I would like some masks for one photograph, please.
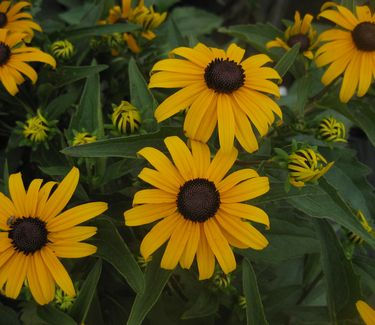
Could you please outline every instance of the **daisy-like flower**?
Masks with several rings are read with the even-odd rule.
[[[44,118],[39,110],[38,109],[37,115],[29,118],[27,119],[25,124],[23,125],[23,129],[22,134],[23,132],[24,137],[32,142],[37,143],[43,142],[48,138],[48,134],[50,130],[49,126],[48,125],[48,121]]]
[[[137,108],[127,101],[121,101],[120,105],[113,105],[113,112],[111,117],[113,125],[120,133],[125,134],[132,134],[136,132],[140,128],[141,122],[141,117],[139,112]]]
[[[298,187],[302,187],[308,182],[313,182],[317,180],[327,172],[332,166],[334,162],[327,163],[326,159],[319,153],[311,148],[305,149],[300,149],[292,153],[289,157],[288,167],[289,171],[289,182],[294,186]]]
[[[246,220],[261,223],[269,227],[269,219],[266,213],[257,207],[241,203],[266,193],[269,189],[268,177],[259,177],[256,171],[249,169],[238,170],[224,178],[238,156],[235,147],[227,154],[220,149],[211,162],[209,147],[205,144],[191,140],[191,151],[181,139],[174,137],[167,137],[164,141],[172,158],[173,164],[161,151],[147,147],[138,152],[156,169],[144,168],[139,175],[139,178],[157,188],[141,190],[135,194],[133,202],[134,207],[124,213],[125,224],[129,226],[137,226],[159,221],[143,239],[140,249],[142,256],[146,259],[168,240],[161,264],[161,268],[174,269],[179,262],[182,268],[190,269],[196,255],[200,279],[210,278],[214,272],[216,258],[223,272],[228,273],[236,269],[236,262],[231,246],[241,248],[264,249],[268,244],[267,239]]]
[[[19,33],[11,33],[5,29],[0,29],[0,80],[9,93],[14,96],[18,91],[18,85],[22,84],[25,80],[24,75],[31,79],[34,84],[38,78],[37,74],[33,68],[26,63],[28,62],[43,62],[55,67],[56,63],[55,59],[50,55],[43,52],[36,48],[28,47],[22,42],[25,34]]]
[[[73,56],[74,52],[74,47],[72,43],[68,40],[60,40],[52,43],[51,47],[51,51],[54,56],[54,57],[66,60],[70,59]]]
[[[294,24],[286,29],[284,33],[284,40],[278,37],[274,40],[271,41],[266,44],[267,48],[279,47],[283,48],[288,52],[295,44],[300,43],[300,53],[304,53],[302,54],[309,59],[313,59],[313,54],[312,50],[315,44],[316,32],[313,28],[311,24],[313,17],[312,15],[308,14],[305,15],[301,21],[300,13],[296,10],[294,20]]]
[[[97,141],[97,137],[94,135],[89,134],[91,133],[85,132],[77,132],[79,133],[75,133],[74,138],[72,142],[72,146],[76,146],[85,144],[92,143]]]
[[[318,127],[319,131],[319,135],[324,141],[329,142],[347,142],[346,137],[346,132],[345,125],[341,122],[332,117],[328,117],[321,120]]]
[[[358,300],[356,303],[356,307],[358,311],[358,312],[366,325],[374,325],[375,323],[375,310],[372,308],[365,302],[361,300]]]
[[[21,33],[26,34],[26,40],[31,40],[34,34],[34,30],[38,31],[42,31],[41,27],[36,23],[32,20],[32,16],[30,13],[22,12],[22,9],[26,7],[31,6],[31,2],[22,1],[15,3],[10,2],[12,1],[2,1],[0,4],[0,29],[7,29],[13,32],[17,32]]]
[[[261,54],[252,56],[242,61],[245,50],[234,44],[230,45],[226,52],[220,49],[207,47],[200,43],[193,48],[182,47],[174,49],[172,53],[186,59],[165,59],[158,62],[154,65],[149,85],[150,88],[182,88],[159,105],[155,112],[155,118],[160,122],[183,110],[188,108],[184,124],[184,131],[187,137],[202,142],[207,142],[211,136],[217,123],[220,145],[225,152],[230,152],[233,146],[235,136],[245,151],[252,152],[258,149],[258,143],[251,124],[255,126],[260,136],[264,136],[268,131],[269,127],[274,121],[274,113],[281,118],[282,114],[280,108],[266,93],[279,97],[279,89],[277,85],[268,79],[280,79],[279,73],[272,68],[262,66],[271,60],[268,56]]]
[[[26,192],[20,173],[9,175],[9,185],[10,199],[0,192],[0,289],[5,285],[5,295],[16,300],[23,284],[27,279],[28,286],[36,302],[40,304],[46,304],[53,300],[55,295],[55,283],[70,297],[75,297],[75,290],[71,278],[58,258],[76,258],[88,256],[96,252],[96,246],[80,242],[96,234],[96,227],[82,226],[77,225],[98,216],[107,209],[107,204],[103,202],[93,202],[80,205],[62,212],[72,196],[78,183],[79,173],[78,168],[73,168],[61,182],[52,193],[55,182],[48,182],[42,186],[42,179],[33,179]]]
[[[319,39],[325,43],[316,51],[316,63],[318,67],[330,65],[322,78],[323,85],[327,85],[343,74],[343,78],[340,93],[340,100],[345,103],[349,101],[356,92],[359,97],[365,96],[371,84],[375,70],[375,15],[371,15],[370,9],[366,6],[357,6],[355,15],[348,9],[342,6],[330,3],[332,8],[323,11],[319,16],[327,19],[338,25],[339,28],[330,29],[322,33]],[[323,9],[327,8],[326,4]]]

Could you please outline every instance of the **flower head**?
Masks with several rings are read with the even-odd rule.
[[[12,1],[2,1],[0,4],[0,28],[9,30],[11,32],[15,32],[25,34],[24,36],[27,40],[31,40],[34,34],[34,30],[38,31],[42,31],[41,27],[36,23],[32,19],[32,14],[20,11],[27,6],[31,6],[31,2],[22,1],[12,4]]]
[[[371,84],[375,70],[375,25],[374,21],[375,17],[367,6],[357,6],[355,14],[345,7],[331,3],[329,6],[325,5],[323,9],[330,8],[320,13],[319,17],[325,18],[338,25],[338,28],[329,29],[321,34],[319,40],[325,42],[316,52],[316,63],[318,67],[329,65],[322,78],[323,85],[327,85],[331,83],[342,74],[343,78],[340,93],[340,100],[343,102],[348,102],[356,92],[358,97],[364,96],[367,92]]]
[[[375,323],[375,310],[372,308],[365,302],[361,300],[358,300],[356,303],[356,307],[362,319],[366,325],[374,325]]]
[[[313,16],[307,13],[301,21],[300,13],[296,10],[294,20],[294,24],[286,29],[284,35],[284,40],[278,37],[274,40],[267,43],[267,48],[278,47],[284,48],[288,52],[295,44],[300,43],[300,53],[303,53],[308,59],[313,59],[313,54],[312,50],[315,44],[316,32],[313,28],[311,24]]]
[[[72,43],[68,40],[58,40],[60,41],[55,41],[51,46],[51,51],[54,57],[61,59],[67,60],[71,58],[73,56],[74,52],[74,47]]]
[[[369,233],[373,233],[373,229],[372,228],[369,224],[366,218],[360,209],[359,211],[358,209],[357,216],[357,217],[364,229]],[[351,231],[348,231],[347,236],[350,241],[355,244],[362,244],[364,240],[362,238]]]
[[[77,258],[92,255],[96,250],[96,246],[80,242],[96,234],[96,227],[80,226],[76,225],[98,216],[107,209],[107,204],[103,202],[93,202],[80,205],[62,212],[72,196],[78,183],[79,173],[77,167],[72,169],[51,194],[56,182],[48,182],[42,186],[42,179],[33,179],[26,192],[20,173],[10,175],[9,180],[10,199],[0,192],[0,289],[5,285],[5,295],[16,300],[26,278],[30,291],[37,303],[46,304],[53,300],[55,293],[55,283],[69,296],[74,297],[75,291],[71,278],[58,258]]]
[[[334,162],[327,163],[326,159],[319,153],[315,150],[311,148],[304,149],[300,149],[292,153],[289,157],[288,167],[289,171],[289,182],[294,186],[298,187],[302,187],[308,182],[314,182],[326,173],[332,166]]]
[[[156,169],[144,168],[138,177],[156,188],[141,190],[134,195],[133,208],[124,212],[125,224],[129,226],[137,226],[159,221],[142,241],[140,249],[142,256],[146,259],[168,240],[168,243],[161,262],[161,268],[174,269],[179,262],[182,268],[190,268],[196,255],[200,279],[210,278],[214,272],[216,258],[224,273],[228,273],[236,269],[236,262],[231,246],[242,248],[264,249],[268,244],[267,240],[248,220],[264,224],[269,228],[269,219],[266,213],[257,207],[241,203],[266,193],[269,189],[268,177],[259,177],[256,171],[249,169],[238,170],[226,177],[225,176],[237,158],[237,150],[233,147],[230,153],[225,153],[220,149],[211,162],[209,147],[205,144],[191,140],[191,151],[182,140],[175,136],[167,137],[164,141],[172,158],[173,163],[160,151],[150,147],[144,148],[139,153]]]
[[[167,59],[157,62],[153,68],[149,88],[182,88],[159,105],[155,112],[156,120],[160,122],[183,110],[188,108],[184,124],[184,133],[191,139],[207,143],[218,123],[218,133],[221,148],[227,152],[231,152],[235,136],[245,151],[252,152],[258,149],[258,143],[253,130],[252,123],[262,137],[268,132],[269,127],[274,121],[274,113],[281,118],[282,114],[278,105],[264,93],[269,93],[279,97],[279,89],[277,85],[268,79],[281,79],[277,71],[269,67],[263,67],[264,64],[272,60],[264,54],[254,55],[242,61],[245,50],[234,44],[230,45],[226,52],[220,49],[207,47],[200,43],[193,48],[182,47],[174,49],[172,53],[187,59]]]
[[[74,146],[91,143],[96,142],[97,139],[95,135],[91,135],[90,133],[86,132],[77,132],[79,133],[75,133],[74,138],[72,142],[72,146]]]
[[[114,110],[111,117],[114,126],[120,133],[125,134],[132,134],[136,132],[140,128],[141,122],[141,117],[139,112],[137,108],[127,101],[121,101],[120,106],[113,105]]]
[[[328,117],[321,120],[319,124],[319,135],[324,141],[329,142],[347,142],[346,137],[346,132],[345,125],[341,122],[332,117]]]
[[[64,311],[68,311],[73,305],[76,299],[76,297],[72,297],[63,292],[60,288],[57,288],[55,293],[55,297],[54,301],[60,310]]]
[[[11,33],[5,29],[0,29],[0,80],[6,89],[11,95],[15,95],[18,91],[18,85],[22,84],[25,80],[22,74],[26,75],[34,84],[37,79],[37,74],[34,69],[29,66],[26,62],[43,62],[55,67],[56,65],[55,59],[50,55],[43,52],[36,48],[28,47],[23,43],[23,41],[25,34],[19,33]]]
[[[27,119],[25,124],[23,124],[23,134],[26,139],[29,140],[34,143],[38,143],[43,142],[48,138],[48,134],[50,130],[49,126],[48,125],[48,121],[44,118],[39,110],[38,109],[37,115],[29,118],[30,119]]]

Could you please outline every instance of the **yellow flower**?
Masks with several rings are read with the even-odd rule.
[[[312,49],[315,44],[316,32],[313,28],[311,24],[313,16],[307,13],[301,21],[300,12],[296,11],[293,25],[287,28],[284,34],[284,40],[278,37],[274,40],[267,43],[267,48],[278,47],[284,48],[288,52],[295,44],[300,43],[300,53],[303,53],[308,59],[313,59],[313,54]]]
[[[333,162],[327,163],[326,159],[319,153],[311,148],[305,149],[300,149],[292,153],[289,157],[288,167],[289,171],[289,182],[294,186],[299,187],[303,187],[307,182],[311,182],[315,181],[325,174],[331,167],[335,163]]]
[[[45,141],[48,137],[48,133],[50,130],[48,126],[48,121],[44,118],[40,112],[41,111],[38,111],[36,116],[32,117],[28,119],[27,120],[23,127],[23,131],[24,137],[32,142],[39,143]]]
[[[26,192],[20,173],[10,175],[9,182],[10,199],[0,192],[0,287],[5,286],[5,295],[14,299],[18,298],[23,282],[27,279],[29,290],[38,304],[46,304],[53,300],[55,295],[55,283],[70,297],[75,297],[75,291],[71,278],[58,258],[77,258],[91,255],[96,252],[96,246],[80,242],[96,234],[96,227],[76,226],[101,214],[107,209],[107,204],[103,202],[93,202],[80,205],[62,212],[72,196],[78,183],[79,173],[78,168],[73,168],[51,194],[51,190],[55,186],[56,182],[48,182],[42,186],[42,179],[33,179]]]
[[[332,117],[330,117],[322,119],[319,125],[319,134],[321,138],[325,141],[330,142],[347,142],[346,137],[346,131],[345,126],[342,122],[338,121]]]
[[[372,227],[369,224],[363,213],[359,210],[357,213],[357,217],[364,229],[369,233],[373,233]],[[350,241],[355,244],[362,244],[364,240],[362,238],[351,231],[348,231],[347,236]]]
[[[51,51],[54,56],[54,57],[66,60],[71,58],[73,56],[74,52],[74,48],[73,44],[70,41],[66,40],[58,40],[60,41],[55,41],[51,46]]]
[[[358,300],[356,303],[356,307],[361,317],[366,325],[375,325],[375,310],[372,308],[365,302],[361,300]]]
[[[153,68],[149,88],[182,88],[159,105],[155,112],[156,120],[160,122],[183,110],[188,108],[184,124],[184,133],[191,139],[205,142],[209,140],[217,124],[220,146],[225,152],[230,152],[233,146],[235,136],[245,151],[252,152],[258,149],[258,143],[251,124],[255,126],[260,136],[264,136],[268,131],[270,126],[274,121],[274,113],[281,118],[282,114],[279,106],[264,93],[269,93],[279,97],[279,89],[277,85],[268,79],[280,79],[279,73],[272,68],[262,66],[271,60],[268,56],[261,54],[252,56],[242,61],[245,50],[234,44],[230,45],[226,52],[220,49],[207,47],[200,43],[193,48],[182,47],[174,49],[172,53],[186,59],[167,59],[157,62]]]
[[[127,101],[121,101],[120,105],[117,106],[113,105],[112,121],[113,124],[118,131],[123,134],[132,134],[136,132],[140,128],[141,122],[141,117],[137,108]]]
[[[191,152],[182,140],[175,136],[164,139],[174,164],[159,150],[147,147],[138,152],[156,169],[144,168],[137,177],[157,188],[142,190],[136,193],[133,200],[133,208],[124,212],[125,224],[129,226],[137,226],[159,221],[143,239],[140,249],[142,256],[146,259],[168,241],[161,263],[161,268],[174,269],[179,262],[182,268],[190,269],[196,255],[200,279],[210,278],[214,272],[216,258],[223,272],[227,274],[236,268],[236,261],[230,245],[241,248],[264,249],[268,244],[267,239],[254,227],[243,219],[261,223],[269,227],[269,219],[266,213],[257,207],[241,203],[266,193],[269,189],[268,177],[260,177],[255,170],[249,169],[239,170],[224,178],[236,160],[238,152],[234,147],[229,154],[219,150],[211,162],[209,147],[205,144],[191,140]]]
[[[15,95],[18,91],[18,85],[22,84],[25,80],[22,74],[26,75],[34,84],[37,79],[37,74],[34,69],[29,66],[26,62],[43,62],[55,67],[56,65],[55,59],[51,56],[35,48],[25,46],[22,40],[26,34],[18,33],[10,33],[5,29],[0,29],[0,79],[5,88],[11,95]]]
[[[89,134],[91,133],[85,132],[79,132],[74,135],[74,138],[72,144],[74,146],[91,143],[95,142],[97,140],[96,136]]]
[[[0,28],[9,30],[11,32],[16,32],[25,34],[27,40],[31,40],[34,34],[34,30],[38,31],[42,31],[41,27],[36,23],[32,19],[32,14],[24,12],[19,12],[24,8],[31,5],[31,3],[24,1],[17,2],[11,5],[11,1],[2,1],[0,4]]]
[[[375,15],[371,15],[370,9],[366,6],[356,6],[356,16],[348,9],[342,6],[330,4],[335,8],[325,10],[318,16],[328,19],[337,24],[340,28],[329,29],[321,34],[319,39],[325,43],[316,51],[316,63],[318,67],[329,65],[329,67],[322,77],[322,81],[324,85],[328,85],[342,74],[343,78],[340,93],[340,100],[345,103],[349,101],[356,92],[359,97],[365,96],[371,84],[375,70]]]

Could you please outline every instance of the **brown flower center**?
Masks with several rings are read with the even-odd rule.
[[[291,36],[287,42],[288,46],[291,47],[298,43],[300,44],[300,48],[299,51],[300,53],[306,51],[310,46],[310,40],[306,35],[302,34],[296,34],[298,35]]]
[[[2,28],[6,25],[8,21],[7,16],[5,13],[1,12],[0,13],[0,28]]]
[[[230,93],[238,89],[244,85],[245,77],[244,70],[241,65],[238,64],[232,60],[219,58],[214,59],[216,60],[211,61],[205,69],[204,77],[208,88],[212,89],[220,93]]]
[[[37,218],[24,217],[22,218],[17,218],[10,226],[11,229],[8,234],[8,238],[11,239],[13,245],[16,250],[25,254],[26,255],[31,254],[39,250],[46,245],[48,241],[47,237],[48,233],[45,222]]]
[[[197,178],[192,180],[187,181],[184,185],[180,187],[180,191],[177,198],[177,206],[179,211],[185,219],[195,222],[204,222],[213,217],[214,217],[220,206],[220,195],[214,183],[206,179]]]
[[[11,53],[9,46],[2,42],[0,42],[0,66],[6,64],[10,57]]]
[[[356,46],[359,50],[366,51],[375,51],[375,25],[374,23],[366,22],[362,22],[355,27],[351,33],[352,34],[352,38]]]

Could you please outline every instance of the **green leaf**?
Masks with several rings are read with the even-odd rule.
[[[219,303],[218,296],[211,291],[206,289],[203,289],[198,296],[196,300],[192,306],[182,314],[181,319],[185,320],[188,319],[192,319],[205,317],[216,313],[219,307]]]
[[[98,249],[95,255],[102,258],[113,266],[124,278],[132,289],[137,293],[143,292],[144,288],[144,283],[143,274],[140,269],[131,252],[114,225],[110,219],[97,218],[93,223],[94,225],[98,227],[98,234],[91,240]]]
[[[266,45],[267,42],[276,38],[277,37],[282,37],[283,33],[271,24],[265,24],[257,23],[259,24],[239,25],[231,26],[227,28],[223,27],[219,29],[219,32],[227,34],[245,41],[257,50],[264,53],[268,52]]]
[[[264,313],[263,306],[258,287],[256,276],[254,271],[250,262],[245,258],[242,264],[242,273],[243,289],[246,300],[246,309],[247,325],[263,325],[268,324]]]
[[[150,91],[148,87],[147,83],[139,69],[136,62],[132,56],[129,62],[128,72],[129,76],[129,82],[131,103],[139,109],[142,119],[142,128],[148,131],[154,131],[157,129],[157,125],[156,121],[154,117],[154,112],[158,104],[156,100]]]
[[[361,282],[367,286],[368,287],[369,287],[372,292],[375,292],[375,262],[374,258],[363,256],[354,256],[352,261],[354,267],[357,272],[361,277]]]
[[[140,27],[137,25],[129,23],[117,23],[119,24],[105,25],[97,25],[88,27],[72,29],[67,31],[66,35],[68,39],[73,39],[84,38],[88,37],[106,35],[116,33],[120,33],[131,32],[139,29]]]
[[[61,95],[54,99],[47,105],[43,111],[44,114],[48,121],[49,120],[54,120],[59,119],[60,116],[69,108],[75,103],[78,98],[78,91],[73,89],[68,92],[68,93]]]
[[[57,82],[53,85],[57,88],[61,87],[82,79],[86,78],[91,75],[96,74],[108,68],[108,65],[97,65],[95,66],[60,66],[56,71],[56,75],[53,77],[57,79]]]
[[[295,105],[293,109],[295,113],[302,117],[304,114],[304,109],[307,103],[309,96],[311,96],[311,88],[313,80],[312,79],[310,75],[306,75],[300,79],[297,88],[297,100]]]
[[[337,238],[335,233],[327,220],[317,220],[314,221],[317,233],[320,240],[321,250],[321,257],[324,275],[328,292],[328,305],[332,324],[342,324],[342,320],[350,318],[356,315],[355,302],[360,299],[360,289],[357,276],[354,274],[351,262],[346,259],[343,249]]]
[[[159,251],[159,254],[154,254],[151,263],[147,267],[145,275],[145,289],[143,293],[138,293],[133,304],[130,315],[128,320],[127,325],[141,325],[148,313],[158,300],[172,272],[160,268],[161,254]]]
[[[70,314],[79,324],[83,323],[85,320],[95,293],[98,282],[99,281],[102,269],[102,260],[98,258],[98,260],[87,276],[83,284],[78,296],[71,309]]]
[[[9,325],[21,325],[20,321],[19,321],[17,313],[12,309],[9,307],[0,304],[0,324]]]
[[[93,143],[72,147],[65,148],[61,151],[63,154],[75,157],[116,157],[137,158],[136,153],[141,149],[148,146],[161,149],[165,149],[163,142],[165,137],[173,135],[181,135],[182,132],[180,128],[172,127],[162,127],[159,131],[144,135],[139,135],[127,136],[109,139],[100,140]]]
[[[50,325],[77,325],[76,321],[65,313],[55,308],[50,305],[47,305],[43,306],[38,306],[37,309],[37,313],[40,318],[45,321]]]
[[[87,77],[87,79],[82,93],[81,98],[76,111],[72,118],[69,128],[72,135],[74,129],[79,132],[83,130],[83,129],[91,133],[96,131],[96,135],[100,138],[104,135],[103,121],[100,96],[101,98],[100,81],[99,74],[95,73]],[[91,63],[94,68],[96,64],[95,60]]]
[[[296,43],[291,49],[284,54],[274,67],[279,73],[282,78],[288,71],[292,66],[299,54],[300,44]]]

